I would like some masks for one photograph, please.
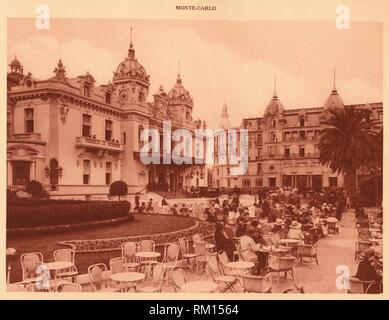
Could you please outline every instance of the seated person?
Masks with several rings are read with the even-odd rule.
[[[290,239],[294,239],[302,241],[304,240],[304,234],[303,234],[301,229],[301,225],[298,221],[294,220],[290,226],[289,233],[288,231],[287,238]]]
[[[172,216],[173,215],[177,215],[178,209],[178,208],[177,204],[174,204],[171,209]]]
[[[245,227],[244,219],[240,217],[237,220],[237,228],[235,232],[236,237],[241,237],[245,234],[246,230],[246,225]]]
[[[182,206],[179,211],[180,211],[180,215],[185,216],[189,215],[188,214],[188,210],[185,205],[186,204],[182,204]]]
[[[233,259],[233,253],[235,249],[235,247],[233,241],[227,234],[224,229],[223,225],[224,224],[220,222],[216,224],[216,227],[214,235],[216,248],[217,252],[221,251],[225,251],[230,261],[234,260]]]
[[[146,206],[144,201],[143,203],[142,201],[141,206],[138,207],[138,213],[144,213],[146,210]]]
[[[258,246],[255,242],[251,235],[250,231],[246,227],[245,230],[244,234],[241,238],[240,241],[240,245],[241,255],[244,261],[256,262],[258,261],[258,257],[256,253]]]
[[[153,206],[153,201],[154,200],[150,199],[147,206],[146,211],[147,212],[149,213],[154,211]]]
[[[272,228],[272,232],[275,233],[276,233],[280,230],[281,230],[284,224],[284,221],[281,219],[276,219],[276,220]]]
[[[359,263],[356,275],[355,276],[358,280],[365,281],[377,281],[377,284],[371,285],[367,293],[380,293],[381,291],[380,287],[378,283],[382,278],[382,277],[376,270],[373,266],[373,263],[375,259],[375,251],[373,248],[369,248],[362,253],[362,259]],[[369,285],[364,283],[364,291],[366,291]]]

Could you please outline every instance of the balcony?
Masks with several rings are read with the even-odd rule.
[[[18,142],[31,143],[40,144],[44,144],[46,143],[41,140],[41,134],[39,133],[35,133],[31,132],[33,133],[24,133],[12,134],[8,137],[8,141],[11,142]]]
[[[284,159],[288,159],[305,158],[315,158],[319,157],[319,153],[318,152],[314,152],[312,153],[304,153],[304,155],[298,153],[284,154],[283,157]]]
[[[95,138],[89,137],[77,137],[76,140],[76,147],[79,148],[83,148],[91,150],[96,150],[96,151],[100,150],[102,151],[117,152],[121,152],[124,150],[123,149],[122,145],[118,142],[109,141],[101,140]]]

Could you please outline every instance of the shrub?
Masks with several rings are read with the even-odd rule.
[[[35,199],[44,199],[49,198],[49,193],[46,191],[44,189],[42,185],[39,181],[33,180],[32,180],[28,182],[25,188],[25,192],[29,194]]]
[[[120,202],[120,196],[124,196],[127,195],[128,191],[128,187],[126,183],[120,180],[113,182],[110,186],[109,191],[109,195],[112,196],[118,196]]]
[[[126,201],[119,202],[109,201],[84,201],[62,200],[40,200],[26,199],[22,201],[18,200],[12,200],[7,203],[7,228],[17,228],[46,226],[68,224],[74,224],[118,218],[127,216],[130,208],[130,203]]]

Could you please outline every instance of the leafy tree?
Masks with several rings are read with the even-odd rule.
[[[349,106],[342,108],[329,110],[329,118],[323,121],[326,126],[322,131],[318,147],[320,154],[319,159],[320,163],[327,166],[336,172],[345,174],[345,187],[349,194],[355,192],[356,188],[356,174],[357,170],[364,166],[369,166],[376,157],[375,154],[374,142],[375,133],[370,129],[374,125],[374,121],[370,119],[369,114],[366,110],[359,110]]]
[[[128,191],[128,187],[126,183],[120,180],[116,180],[118,181],[114,181],[110,186],[109,193],[110,196],[118,196],[119,202],[120,200],[120,196],[123,196],[127,195]]]

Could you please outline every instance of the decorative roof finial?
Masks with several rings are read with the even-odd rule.
[[[128,58],[133,59],[135,58],[135,50],[133,49],[132,34],[132,26],[130,29],[130,46],[128,52]]]
[[[57,64],[57,68],[56,66],[53,72],[55,73],[55,78],[58,80],[66,80],[65,74],[66,74],[65,68],[60,58],[58,63]]]
[[[336,86],[336,70],[334,66],[333,71],[333,90],[331,91],[335,92],[337,91]]]
[[[178,60],[178,69],[177,80],[177,84],[181,84],[182,82],[182,80],[180,74],[180,60]]]
[[[273,98],[277,98],[277,91],[276,88],[277,90],[276,85],[276,75],[274,75],[274,87]]]

